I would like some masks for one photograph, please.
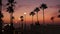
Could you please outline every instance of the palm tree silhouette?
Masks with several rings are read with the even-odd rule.
[[[0,19],[4,17],[2,12],[0,10]]]
[[[35,12],[37,13],[37,23],[38,21],[38,12],[40,11],[38,7],[36,7],[34,11]]]
[[[60,13],[60,9],[58,12]]]
[[[7,10],[8,13],[9,11],[10,15],[10,23],[12,23],[13,19],[12,19],[14,11],[14,7],[16,2],[13,0],[8,0],[7,7],[8,5]]]
[[[14,11],[15,1],[13,0],[6,0],[9,2],[5,5],[7,5],[7,12],[10,13],[10,25],[11,23],[10,28],[11,32],[9,33],[13,34],[14,29],[13,24],[13,15]]]
[[[60,15],[58,15],[58,18],[60,18]]]
[[[0,33],[2,33],[2,27],[3,25],[2,26],[3,21],[3,19],[2,21],[3,15],[1,11],[0,12]]]
[[[3,16],[2,9],[2,0],[0,0],[0,33],[2,34],[2,27],[3,19],[2,21]]]
[[[32,17],[32,24],[33,22],[33,16],[36,14],[34,12],[30,12],[30,14]]]
[[[7,9],[7,12],[11,13],[10,14],[10,22],[11,24],[13,20],[12,19],[14,10],[13,9],[10,5]]]
[[[3,18],[2,7],[2,0],[0,0],[0,18]]]
[[[0,0],[0,18],[3,18],[2,7],[2,0]]]
[[[51,17],[52,22],[54,23],[54,17]]]
[[[22,30],[21,33],[22,34],[23,34],[23,28],[24,30],[23,20],[24,22],[23,18],[25,17],[21,16],[20,15],[21,23],[22,21],[21,26],[22,29],[20,30]]]
[[[44,15],[44,9],[48,8],[47,7],[47,5],[43,3],[40,8],[43,10],[43,24],[45,24],[45,21],[44,18],[45,20]]]
[[[20,17],[22,22],[24,17],[22,16],[21,16]]]
[[[59,13],[58,18],[60,18],[60,10],[57,12]]]

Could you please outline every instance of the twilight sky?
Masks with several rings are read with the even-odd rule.
[[[59,22],[60,22],[59,19],[60,21],[60,18],[57,18],[58,13],[59,15],[58,11],[60,8],[60,0],[14,0],[17,2],[16,5],[15,9],[14,16],[15,17],[14,22],[18,22],[19,20],[19,18],[21,15],[24,16],[24,12],[28,13],[27,14],[26,19],[27,23],[30,22],[31,22],[31,16],[28,14],[36,8],[36,7],[40,7],[42,3],[43,3],[47,4],[48,8],[46,9],[45,10],[45,22],[48,23],[49,22],[50,23],[51,22],[50,18],[53,16],[55,16],[55,22]],[[3,9],[4,19],[3,17],[4,22],[9,22],[9,14],[10,13],[6,12],[6,5],[7,1],[5,0],[3,0]],[[42,10],[40,8],[39,15],[39,20],[41,24],[43,19],[42,17],[43,15],[42,14]],[[34,23],[36,20],[36,14],[34,17]]]

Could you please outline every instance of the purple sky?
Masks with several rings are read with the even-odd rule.
[[[58,11],[60,9],[60,0],[15,0],[17,3],[16,4],[14,15],[16,19],[15,20],[18,20],[19,17],[20,17],[21,15],[23,15],[24,12],[27,12],[27,15],[28,17],[27,17],[27,21],[31,17],[29,15],[30,12],[33,11],[36,7],[40,7],[41,4],[44,3],[47,4],[48,7],[48,9],[47,8],[45,14],[46,14],[46,18],[49,17],[49,19],[46,20],[49,20],[51,16],[57,15]],[[3,4],[4,6],[3,6],[3,12],[5,17],[3,18],[6,19],[5,21],[7,20],[7,18],[9,19],[9,17],[8,18],[9,14],[6,12],[6,3],[8,2],[6,0],[3,0]],[[43,17],[41,17],[42,16],[42,10],[39,12],[39,21],[40,19],[42,20],[41,18]],[[7,18],[6,18],[7,17]],[[40,18],[41,17],[41,18]],[[36,18],[35,19],[36,19]]]

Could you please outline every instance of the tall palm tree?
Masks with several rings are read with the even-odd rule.
[[[45,24],[45,21],[44,18],[45,20],[44,15],[44,9],[48,8],[47,7],[47,5],[43,3],[40,8],[43,10],[43,24]]]
[[[33,16],[36,14],[34,12],[30,12],[30,14],[32,17],[32,24],[33,22]]]
[[[40,11],[38,7],[36,7],[34,11],[35,12],[37,13],[37,23],[38,21],[38,12]]]
[[[2,11],[2,0],[0,0],[0,33],[2,34],[2,27],[3,19],[2,21],[3,16]]]
[[[22,34],[23,34],[23,28],[24,30],[23,20],[24,22],[23,18],[25,17],[21,16],[20,15],[21,23],[22,21],[21,26],[22,29],[20,30],[22,30],[21,33]]]
[[[13,0],[8,0],[7,7],[8,5],[7,10],[7,12],[10,13],[10,23],[12,23],[13,19],[12,19],[14,11],[15,1]]]
[[[51,17],[52,22],[54,23],[54,17]]]
[[[15,1],[13,0],[6,0],[9,2],[5,5],[7,5],[7,12],[10,13],[10,25],[11,23],[10,30],[11,32],[9,33],[13,34],[14,29],[13,24],[13,15],[14,11]]]

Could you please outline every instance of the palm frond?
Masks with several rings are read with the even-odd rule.
[[[46,4],[43,3],[40,8],[44,9],[48,8]]]
[[[34,16],[36,14],[33,12],[31,12],[30,15]]]
[[[60,18],[60,15],[58,15],[58,18]]]
[[[20,16],[21,19],[25,17],[21,16]]]
[[[51,20],[55,19],[53,18],[55,17],[51,17]]]
[[[59,12],[60,14],[60,9]]]
[[[34,11],[35,12],[39,12],[40,10],[37,6]]]

